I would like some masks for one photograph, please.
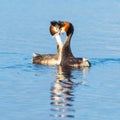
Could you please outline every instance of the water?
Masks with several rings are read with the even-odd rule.
[[[24,1],[16,0],[12,1],[6,0],[1,0],[0,7],[0,104],[0,120],[27,120],[25,119],[34,120],[43,120],[47,118],[47,120],[60,120],[64,119],[81,120],[120,120],[120,88],[119,90],[120,82],[120,13],[119,15],[120,7],[120,3],[118,0],[94,1],[87,0],[87,1],[82,0],[60,1],[36,0],[37,1],[29,0]],[[37,65],[33,65],[31,62],[32,58],[32,53],[36,52],[43,53],[56,53],[56,44],[54,39],[49,35],[49,25],[51,20],[63,20],[72,22],[75,28],[75,30],[71,44],[72,50],[75,56],[88,58],[92,62],[92,67],[88,69],[72,69],[66,68]]]

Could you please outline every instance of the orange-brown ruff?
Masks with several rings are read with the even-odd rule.
[[[58,26],[59,27],[54,20],[53,22],[52,20],[50,28],[50,33],[55,36],[55,37],[57,41],[57,54],[41,54],[35,53],[33,54],[33,58],[32,62],[36,64],[49,65],[59,65],[61,61],[61,56],[62,44],[61,39],[59,33],[58,29],[59,30]]]
[[[61,26],[59,27],[62,34],[63,33],[65,32],[66,34],[66,39],[64,43],[62,49],[62,51],[61,56],[62,54],[61,59],[62,57],[60,65],[63,66],[78,67],[76,68],[81,67],[90,67],[91,65],[91,63],[85,58],[75,58],[72,53],[70,46],[70,42],[74,31],[74,28],[72,24],[68,22],[64,22],[60,21],[59,20],[58,25],[60,24]]]

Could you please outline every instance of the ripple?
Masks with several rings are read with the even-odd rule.
[[[93,66],[94,65],[102,64],[109,63],[116,63],[120,64],[120,58],[91,58],[90,60]]]

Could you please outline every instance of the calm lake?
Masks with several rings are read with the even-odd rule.
[[[120,120],[120,0],[103,0],[99,1],[93,0],[60,0],[62,1],[54,0],[51,1],[47,0],[1,0],[0,3],[0,120],[69,120],[67,119],[76,120]],[[50,22],[53,20],[70,21],[74,26],[75,31],[71,43],[71,48],[75,57],[84,57],[90,60],[93,65],[88,69],[76,69],[62,68],[59,66],[45,66],[32,64],[32,53],[37,52],[43,54],[51,53],[52,54],[56,53],[56,41],[50,34],[49,30]]]

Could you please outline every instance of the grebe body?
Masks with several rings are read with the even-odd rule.
[[[33,61],[32,62],[36,64],[48,65],[53,66],[54,65],[58,65],[60,63],[58,57],[59,59],[59,55],[57,54],[42,54],[34,53],[33,56]]]
[[[57,54],[43,54],[35,53],[33,54],[33,58],[32,62],[36,64],[48,65],[52,66],[56,65],[60,65],[61,60],[62,46],[63,46],[59,33],[58,29],[59,30],[58,26],[59,27],[54,20],[53,22],[52,20],[50,28],[50,33],[55,37],[57,44]]]
[[[60,25],[59,29],[60,28],[59,32],[60,30],[60,33],[66,33],[66,39],[64,43],[62,49],[62,51],[61,56],[62,54],[61,59],[62,57],[60,65],[64,66],[77,67],[90,67],[91,65],[91,63],[85,58],[75,58],[71,50],[70,44],[72,36],[74,31],[74,27],[73,27],[72,23],[68,22],[64,22],[60,21],[59,20],[58,25]]]

